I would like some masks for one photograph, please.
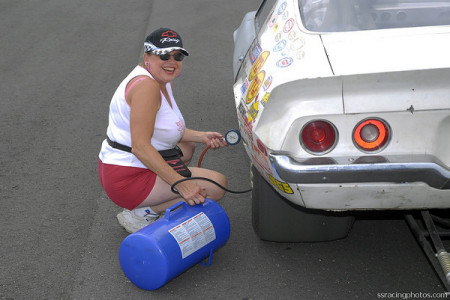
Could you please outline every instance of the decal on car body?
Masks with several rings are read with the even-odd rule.
[[[268,159],[264,155],[257,147],[252,141],[251,145],[252,151],[252,155],[253,161],[257,163],[261,168],[265,170],[268,174],[272,174],[271,168]]]
[[[278,15],[284,14],[282,13],[286,10],[287,4],[286,0],[285,2],[281,3],[281,5],[279,7],[277,11]]]
[[[262,49],[259,43],[255,42],[255,43],[251,51],[250,56],[250,60],[252,65],[253,65],[257,58],[258,58],[262,51]]]
[[[249,110],[249,114],[248,118],[249,122],[253,122],[256,118],[258,114],[258,103],[260,102],[256,102],[252,104]]]
[[[270,54],[270,52],[268,51],[263,51],[258,57],[254,63],[248,78],[249,81],[252,81],[256,76],[266,61]]]
[[[268,90],[271,85],[273,78],[271,75],[267,77],[263,84],[263,90],[266,91]]]
[[[275,64],[279,67],[283,68],[288,67],[292,64],[293,60],[291,57],[285,57],[281,59]]]
[[[270,28],[272,28],[277,22],[278,17],[279,15],[275,13],[274,13],[269,21],[268,26]]]
[[[283,32],[286,33],[290,32],[291,30],[294,26],[295,22],[293,18],[289,18],[291,19],[288,19],[283,27]]]
[[[241,94],[244,95],[247,90],[249,86],[249,82],[246,78],[245,80],[241,87]]]
[[[256,76],[256,77],[250,86],[248,90],[246,100],[246,104],[250,104],[255,98],[259,92],[259,90],[261,87],[263,83],[265,76],[265,71],[260,71]]]
[[[290,187],[288,183],[282,182],[276,179],[272,176],[269,174],[267,174],[271,183],[281,191],[288,194],[292,194],[294,193],[291,187]]]
[[[270,93],[267,92],[264,96],[262,100],[261,98],[260,104],[261,102],[262,107],[265,107],[266,102],[267,103],[270,96]]]
[[[284,40],[279,41],[273,48],[273,51],[276,52],[282,51],[286,46],[287,42],[287,41],[283,39]]]

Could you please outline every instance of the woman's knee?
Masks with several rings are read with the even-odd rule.
[[[227,177],[224,175],[220,173],[217,174],[218,178],[217,180],[222,186],[227,187],[228,181],[227,182]]]
[[[205,177],[216,182],[217,183],[226,188],[227,186],[227,180],[226,176],[216,171],[201,168],[193,167],[189,169],[192,171],[192,177]],[[225,191],[221,188],[213,183],[201,180],[197,183],[207,189],[208,198],[210,198],[213,200],[219,200],[224,197]]]
[[[224,196],[226,191],[220,187],[214,184],[213,184],[210,196],[213,200],[219,200],[223,198]],[[215,173],[214,176],[214,178],[210,178],[219,184],[223,187],[227,188],[227,180],[226,176],[220,173]]]

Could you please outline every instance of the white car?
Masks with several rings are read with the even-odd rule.
[[[323,241],[341,238],[347,235],[353,223],[352,210],[421,210],[450,208],[450,1],[380,0],[267,0],[262,3],[257,11],[247,13],[234,35],[235,48],[233,60],[235,83],[233,87],[239,125],[246,151],[251,160],[253,225],[260,239],[275,241]]]

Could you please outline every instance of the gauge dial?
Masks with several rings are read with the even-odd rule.
[[[225,138],[226,142],[230,145],[235,145],[239,143],[241,138],[241,135],[239,131],[240,130],[232,129],[225,134]]]

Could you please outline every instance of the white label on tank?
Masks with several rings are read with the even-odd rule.
[[[216,239],[215,231],[212,223],[208,217],[205,213],[201,212],[193,217],[170,229],[169,232],[175,239],[179,245],[182,256],[183,259],[201,248]]]

